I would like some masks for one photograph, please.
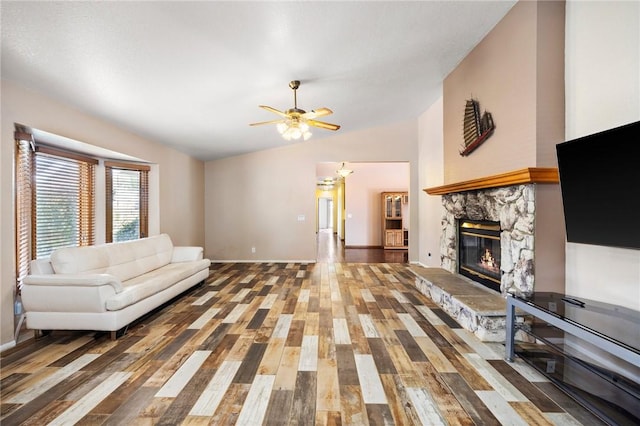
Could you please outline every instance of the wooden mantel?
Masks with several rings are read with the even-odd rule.
[[[490,188],[509,186],[513,185],[537,183],[546,184],[555,184],[559,183],[558,168],[525,168],[504,173],[470,180],[436,187],[426,188],[423,190],[430,195],[440,195]]]

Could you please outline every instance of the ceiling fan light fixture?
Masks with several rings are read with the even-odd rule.
[[[301,138],[302,136],[302,132],[299,128],[298,126],[291,126],[288,131],[290,134],[292,139],[297,140]]]
[[[325,107],[307,112],[297,107],[297,96],[296,91],[299,87],[300,81],[294,80],[290,82],[289,87],[294,91],[294,107],[283,111],[264,105],[259,105],[259,107],[268,111],[276,114],[281,117],[280,119],[254,123],[249,124],[255,126],[269,124],[276,124],[277,131],[281,134],[286,141],[302,139],[306,141],[313,135],[309,130],[311,126],[334,131],[338,130],[341,126],[317,120],[318,117],[323,117],[333,113],[330,109]]]
[[[302,139],[306,141],[313,135],[309,130],[309,125],[302,120],[296,119],[290,119],[283,122],[277,124],[276,128],[283,138],[288,141],[293,140],[297,140]]]

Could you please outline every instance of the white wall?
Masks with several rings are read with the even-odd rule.
[[[144,158],[156,164],[159,177],[149,177],[159,183],[151,196],[158,200],[159,210],[159,225],[150,223],[150,228],[170,234],[175,245],[204,245],[204,166],[203,162],[161,145],[140,137],[99,119],[7,81],[2,80],[0,166],[0,209],[1,213],[0,232],[1,263],[0,306],[0,350],[9,347],[13,341],[13,300],[15,284],[15,234],[13,188],[14,122],[139,158]]]
[[[315,206],[316,164],[324,162],[408,162],[410,169],[410,198],[416,199],[418,190],[417,173],[417,123],[415,119],[359,131],[341,130],[334,135],[321,139],[312,137],[309,141],[293,143],[282,141],[283,147],[205,163],[205,254],[212,259],[224,261],[316,261]],[[418,223],[417,203],[410,203],[410,240],[409,259],[417,250]],[[300,215],[305,217],[304,221],[297,220]],[[256,247],[256,253],[251,253],[251,247]]]
[[[566,140],[572,139],[631,122],[640,120],[640,2],[625,2],[621,1],[593,2],[569,1],[566,7],[565,83],[566,87]],[[569,243],[566,247],[566,292],[573,295],[614,303],[640,310],[640,250],[633,250]]]
[[[443,210],[441,196],[433,196],[426,194],[423,190],[430,187],[444,185],[443,148],[443,98],[441,97],[424,113],[418,118],[419,134],[419,181],[420,189],[417,199],[419,206],[419,227],[420,231],[418,253],[418,262],[424,266],[435,267],[440,267],[440,249],[441,221]]]

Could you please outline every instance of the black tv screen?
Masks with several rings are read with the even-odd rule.
[[[560,182],[568,242],[617,247],[640,249],[640,121],[555,145],[556,147]]]

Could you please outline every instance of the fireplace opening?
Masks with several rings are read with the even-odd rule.
[[[500,224],[497,222],[462,219],[458,221],[458,272],[463,275],[493,290],[500,292],[501,275],[500,268],[501,255],[500,234]]]

